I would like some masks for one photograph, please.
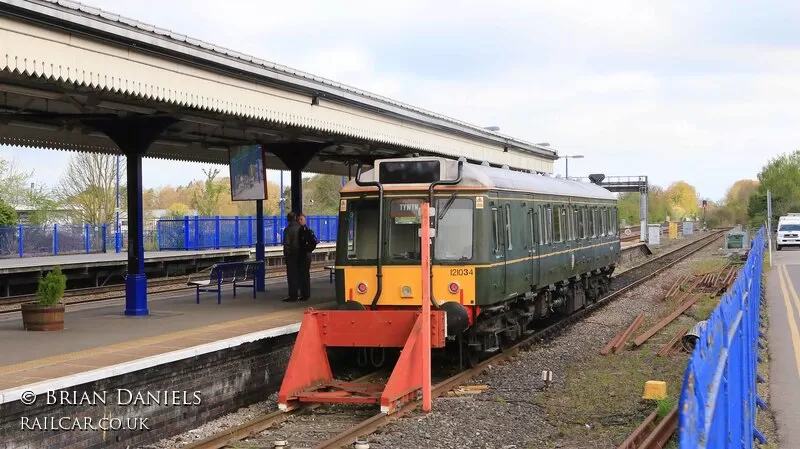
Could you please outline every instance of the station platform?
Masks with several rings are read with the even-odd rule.
[[[68,289],[89,288],[123,283],[127,267],[127,252],[113,253],[82,254],[0,259],[0,297],[33,293],[43,272],[51,270],[59,266],[68,279]],[[242,261],[255,259],[255,248],[238,248],[179,251],[159,251],[145,252],[144,257],[145,272],[148,278],[169,277],[191,275],[205,270],[217,263]],[[326,242],[318,245],[312,256],[312,262],[326,264],[335,258],[336,243]],[[282,246],[265,247],[265,261],[268,273],[272,267],[282,267],[284,263]]]
[[[102,267],[110,267],[114,266],[123,267],[127,265],[127,252],[115,253],[105,253],[82,254],[0,259],[0,275],[33,272],[39,272],[59,266],[63,269]],[[255,254],[255,248],[240,248],[179,251],[153,251],[145,252],[145,263],[178,261],[202,259],[219,259],[223,257],[249,257]],[[265,256],[269,257],[278,255],[282,256],[283,246],[267,246],[265,250]],[[314,252],[328,252],[335,247],[335,243],[320,243]]]
[[[335,294],[327,275],[312,275],[312,297],[308,302],[286,303],[281,301],[286,295],[286,282],[284,277],[267,280],[267,291],[252,298],[252,292],[241,288],[234,299],[231,289],[224,290],[221,304],[217,304],[216,293],[201,293],[200,305],[195,303],[195,290],[149,295],[150,316],[142,317],[124,317],[122,299],[66,307],[65,330],[50,332],[28,332],[23,330],[20,313],[13,313],[0,318],[0,404],[18,400],[23,391],[41,392],[61,389],[225,349],[258,340],[297,332],[304,311],[309,307],[322,309],[334,306]]]
[[[800,330],[800,295],[800,249],[786,249],[779,252],[773,250],[773,265],[768,275],[766,289],[769,317],[768,345],[770,357],[769,378],[769,398],[770,406],[775,415],[779,440],[779,448],[800,448],[800,410],[797,406],[800,401]]]

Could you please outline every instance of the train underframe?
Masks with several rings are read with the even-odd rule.
[[[458,336],[448,347],[448,351],[459,351],[457,356],[463,365],[472,366],[484,358],[501,351],[537,329],[536,324],[554,316],[566,316],[602,298],[609,291],[611,279],[615,266],[611,265],[555,284],[536,289],[498,304],[482,307],[472,326]]]

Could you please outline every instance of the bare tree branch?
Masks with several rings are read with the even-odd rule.
[[[79,153],[71,157],[64,177],[61,181],[58,191],[63,202],[74,207],[74,218],[77,222],[96,224],[108,223],[113,222],[116,205],[116,191],[117,171],[116,156],[91,153]],[[122,191],[122,183],[125,178],[125,165],[124,158],[120,161],[120,188]],[[126,207],[121,202],[120,207]]]

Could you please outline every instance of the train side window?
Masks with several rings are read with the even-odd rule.
[[[593,222],[593,237],[596,238],[600,236],[600,230],[601,224],[599,218],[598,210],[596,207],[592,208]]]
[[[562,241],[561,224],[560,207],[553,207],[553,243],[557,243]]]
[[[349,210],[348,243],[347,258],[353,260],[374,260],[377,256],[378,200],[352,200],[348,202]]]
[[[546,209],[545,220],[546,220],[545,229],[545,244],[550,244],[552,240],[553,230],[552,223],[553,225],[552,216],[552,207],[547,205]]]
[[[452,201],[449,208],[445,207],[450,200],[441,198],[437,203],[437,211],[440,215],[446,208],[446,212],[437,223],[437,235],[434,241],[434,255],[436,260],[450,260],[465,261],[473,258],[473,216],[474,205],[472,199],[466,198],[457,198]]]
[[[506,237],[508,251],[512,249],[512,243],[511,220],[511,206],[507,203],[505,206],[505,221]]]
[[[581,208],[577,209],[576,208],[577,230],[577,238],[581,239],[585,239],[584,215],[584,210]]]
[[[494,241],[494,250],[497,255],[502,252],[501,243],[501,238],[499,218],[499,214],[497,208],[492,207],[492,212],[493,225]]]
[[[567,209],[567,218],[569,225],[569,241],[573,241],[576,240],[576,235],[575,214],[575,210],[573,206],[569,206]]]
[[[538,230],[538,237],[537,244],[544,244],[544,236],[545,234],[544,229],[544,225],[545,221],[543,212],[544,210],[542,206],[536,207],[536,219]]]
[[[600,209],[601,222],[602,226],[601,234],[604,236],[609,234],[607,224],[607,209],[605,208],[601,208],[603,209]]]
[[[588,219],[587,224],[587,237],[593,238],[596,237],[595,226],[594,208],[587,208],[587,215]]]
[[[348,213],[348,227],[347,242],[348,258],[352,258],[355,257],[355,241],[356,229],[355,214],[351,209]]]
[[[611,212],[611,220],[613,232],[614,235],[617,235],[619,230],[618,225],[619,225],[617,215],[617,209],[612,207]]]

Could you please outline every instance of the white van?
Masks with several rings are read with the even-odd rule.
[[[785,246],[800,246],[800,214],[793,213],[779,218],[776,242],[776,249],[780,250]]]

